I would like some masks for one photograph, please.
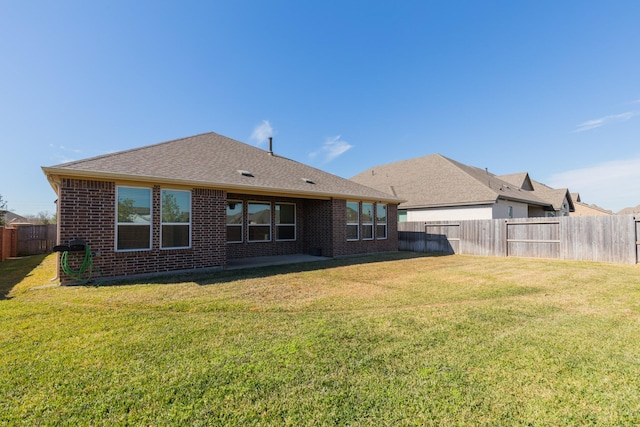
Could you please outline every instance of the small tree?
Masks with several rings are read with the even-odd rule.
[[[55,213],[54,215],[50,215],[48,211],[42,211],[35,215],[27,215],[24,217],[30,220],[35,224],[35,223],[45,225],[52,224],[56,223]]]
[[[7,211],[7,203],[3,198],[1,194],[0,195],[0,226],[4,226],[5,224],[5,215]]]

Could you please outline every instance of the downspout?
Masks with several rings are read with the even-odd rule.
[[[56,204],[56,244],[60,245],[61,235],[61,209],[60,188],[60,184],[56,182],[56,193],[57,197]],[[60,280],[60,275],[59,273],[61,268],[60,259],[60,253],[58,253],[56,257],[56,276],[51,281]]]

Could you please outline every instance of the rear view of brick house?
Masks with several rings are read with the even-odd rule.
[[[42,168],[58,197],[58,243],[63,245],[80,238],[91,248],[94,264],[105,278],[173,271],[224,268],[229,260],[247,257],[309,253],[330,257],[397,250],[397,207],[401,200],[387,194],[215,133],[199,135],[96,157]],[[62,284],[75,281],[59,268]]]

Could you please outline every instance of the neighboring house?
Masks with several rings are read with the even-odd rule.
[[[615,214],[618,215],[640,214],[640,205],[635,206],[637,207],[629,207],[625,208],[620,211]]]
[[[59,244],[77,238],[83,239],[100,255],[93,259],[104,277],[220,267],[224,268],[229,260],[249,257],[309,253],[331,257],[346,255],[397,250],[397,205],[401,200],[396,197],[214,133],[199,135],[101,156],[42,168],[58,197]],[[61,271],[62,283],[70,281]]]
[[[405,200],[399,207],[399,221],[427,221],[506,218],[546,216],[547,212],[554,213],[555,209],[552,202],[537,195],[527,175],[521,184],[516,185],[502,179],[484,169],[468,166],[438,154],[396,162],[374,167],[351,178],[352,181],[383,191]],[[528,187],[522,188],[523,183],[529,183]]]
[[[605,209],[593,204],[589,205],[582,202],[579,193],[572,193],[571,195],[574,203],[575,211],[570,213],[570,216],[604,216],[613,215],[612,211]]]
[[[34,221],[23,216],[13,213],[14,212],[5,211],[4,216],[4,222],[5,226],[9,227],[21,225],[29,225],[34,224]]]
[[[531,209],[529,212],[529,217],[540,217],[544,216],[548,217],[565,216],[569,216],[570,212],[574,212],[575,208],[571,195],[568,189],[564,188],[560,189],[555,189],[534,180],[530,179],[528,173],[524,172],[522,173],[498,176],[498,178],[518,187],[531,192],[540,199],[550,204],[554,210]]]

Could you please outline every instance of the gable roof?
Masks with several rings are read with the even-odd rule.
[[[294,197],[317,198],[353,198],[372,201],[399,203],[400,199],[385,193],[260,149],[212,132],[157,144],[42,168],[51,182],[56,182],[62,177],[72,177],[182,185],[223,189],[229,192],[288,195]]]
[[[536,196],[552,205],[554,210],[558,211],[562,209],[562,205],[565,199],[566,199],[569,205],[569,211],[574,212],[574,207],[572,194],[570,194],[567,188],[556,189],[534,180],[530,179],[528,173],[524,172],[520,173],[505,175],[500,175],[499,178],[518,186],[525,190],[534,191]]]
[[[557,211],[562,209],[562,205],[565,200],[568,202],[569,211],[573,212],[575,209],[570,192],[567,188],[555,189],[534,180],[532,180],[534,190],[539,197],[544,200],[549,202]]]
[[[523,172],[519,173],[497,176],[501,179],[520,188],[524,190],[530,191],[534,190],[532,182],[527,172]]]
[[[388,192],[406,200],[399,208],[411,208],[464,206],[495,203],[499,199],[516,201],[551,209],[550,204],[538,198],[530,192],[522,189],[503,180],[486,170],[462,164],[439,154],[425,156],[378,166],[369,169],[351,178],[355,182]]]

